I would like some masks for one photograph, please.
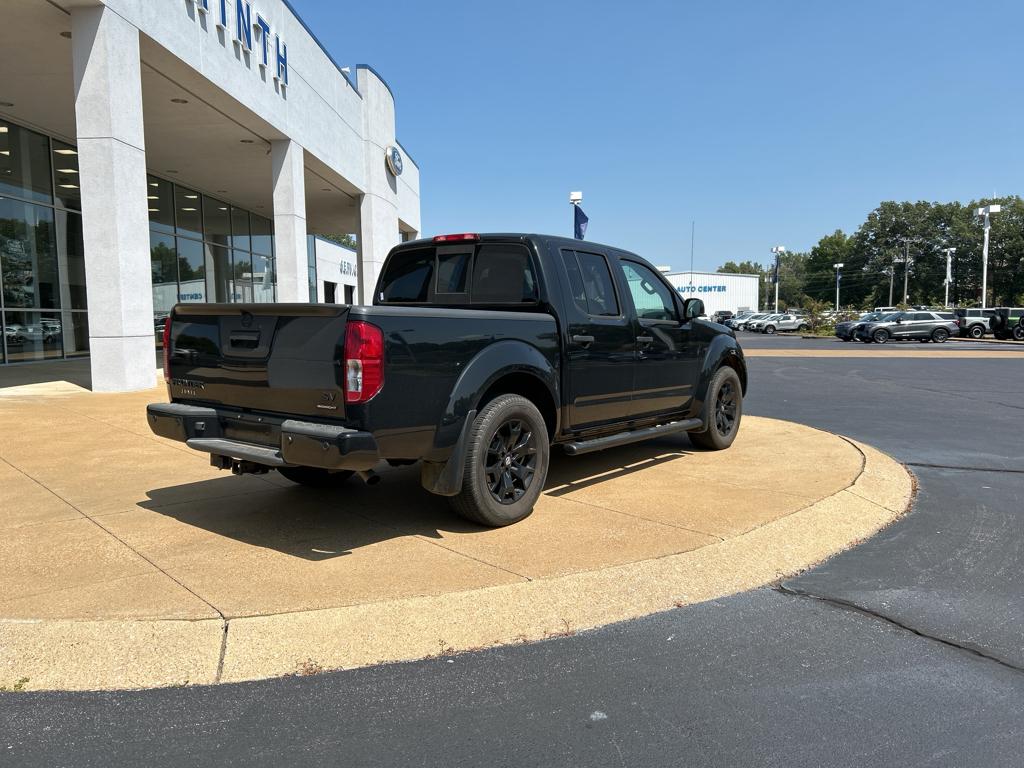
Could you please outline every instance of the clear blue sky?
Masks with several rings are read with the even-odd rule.
[[[776,242],[801,251],[838,227],[852,232],[881,199],[959,200],[1024,191],[1024,108],[1020,74],[1024,56],[1024,4],[1016,0],[979,3],[871,1],[623,2],[496,2],[292,0],[298,11],[340,64],[368,63],[381,73],[397,96],[398,137],[421,168],[423,234],[468,231],[536,231],[571,235],[570,189],[583,189],[591,239],[629,248],[659,264],[689,268],[691,219],[696,221],[696,269],[713,269],[727,259],[767,261]]]

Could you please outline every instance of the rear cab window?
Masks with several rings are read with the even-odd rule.
[[[540,294],[536,268],[530,250],[522,244],[482,242],[451,245],[431,245],[393,252],[379,281],[376,299],[378,304],[436,305],[454,307],[476,305],[529,305],[538,303]]]
[[[606,259],[603,255],[584,251],[562,250],[561,255],[569,282],[570,291],[577,307],[582,314],[597,317],[617,317],[621,315],[611,272]]]

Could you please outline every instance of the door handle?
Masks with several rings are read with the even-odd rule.
[[[640,344],[645,346],[654,343],[654,337],[650,336],[644,335],[636,337],[636,341]]]
[[[595,339],[592,335],[586,335],[574,334],[571,338],[572,342],[579,344],[582,346],[586,347],[593,343]]]

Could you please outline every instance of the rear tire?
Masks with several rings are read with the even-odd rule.
[[[332,488],[342,486],[354,473],[348,469],[334,472],[321,468],[301,466],[286,466],[277,468],[278,472],[287,479],[295,483],[310,487],[321,488]]]
[[[809,330],[809,326],[806,324],[801,324],[798,328],[799,333],[800,332],[806,332]]]
[[[1018,325],[1013,328],[1012,332],[1012,336],[1014,340],[1020,341],[1024,341],[1024,326]]]
[[[948,339],[950,334],[946,329],[942,328],[936,328],[932,333],[931,338],[933,342],[938,343],[944,343]]]
[[[546,423],[535,405],[521,395],[500,395],[485,406],[472,425],[467,445],[462,490],[450,499],[451,507],[467,520],[491,527],[505,526],[519,521],[530,515],[546,481],[549,463],[550,445]]]
[[[708,405],[706,409],[707,427],[705,431],[688,433],[691,442],[694,446],[710,450],[722,450],[731,446],[738,432],[742,416],[742,386],[738,375],[734,369],[728,366],[722,366],[714,375],[709,384],[706,396]]]

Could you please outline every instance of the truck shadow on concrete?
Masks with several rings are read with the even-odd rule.
[[[423,491],[419,481],[419,466],[391,467],[380,465],[381,482],[371,488],[355,477],[336,489],[315,489],[293,484],[271,471],[255,489],[251,479],[227,475],[210,480],[149,490],[140,507],[227,539],[309,560],[323,560],[347,555],[359,548],[410,535],[438,539],[450,534],[483,534],[493,530],[461,519],[449,506],[447,499]],[[622,478],[634,476],[638,493],[642,492],[642,473],[651,467],[683,460],[694,451],[685,436],[668,436],[650,441],[575,457],[566,456],[560,449],[553,449],[545,491],[536,508],[543,514],[545,496],[557,497]],[[194,535],[184,535],[182,547],[197,539]]]

